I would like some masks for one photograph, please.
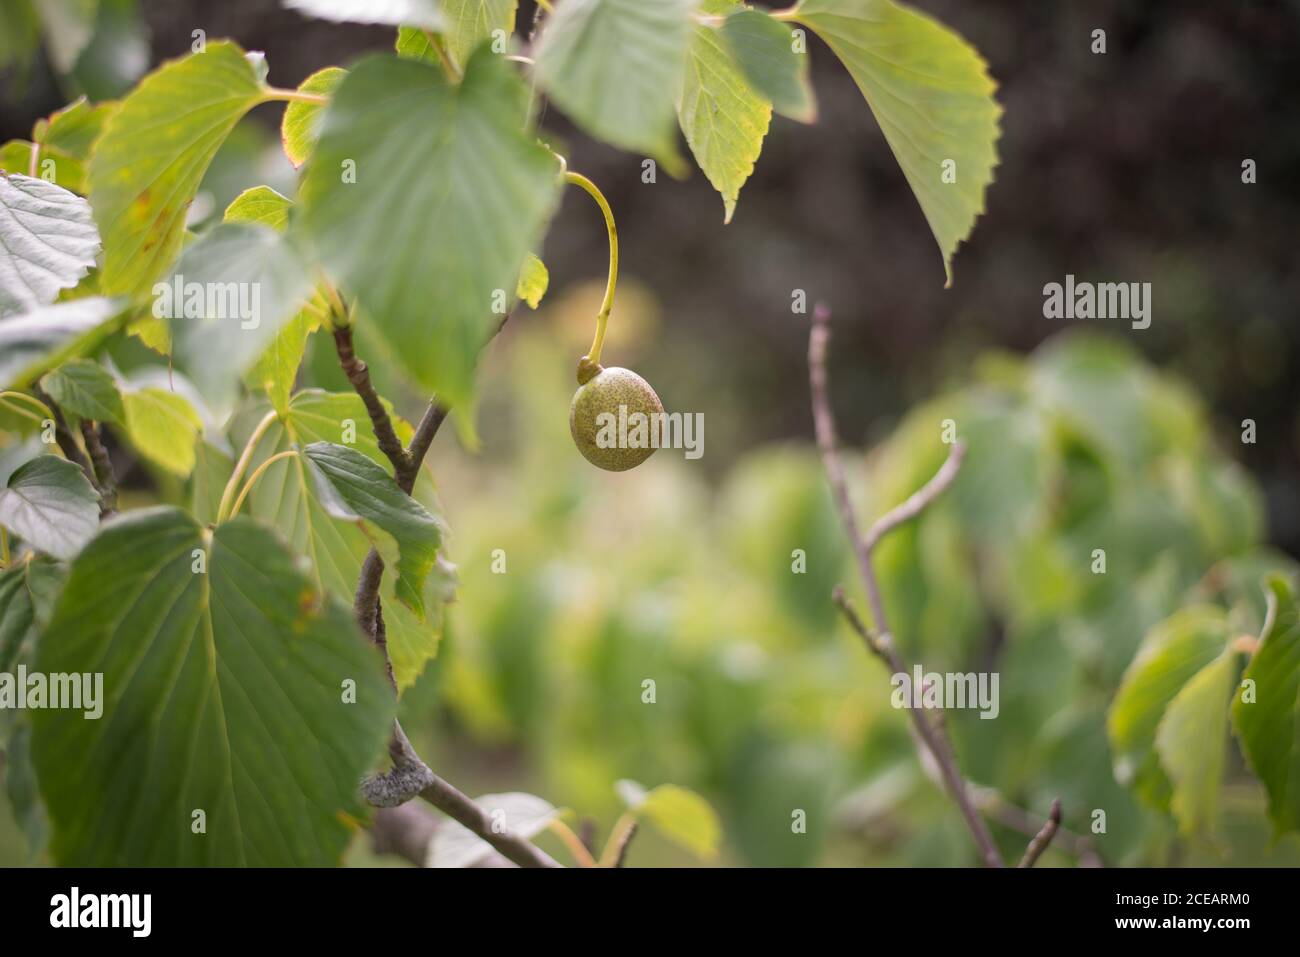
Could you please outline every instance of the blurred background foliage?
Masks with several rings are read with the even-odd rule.
[[[1178,839],[1173,823],[1115,783],[1104,712],[1145,631],[1193,597],[1220,599],[1258,629],[1261,573],[1300,552],[1299,294],[1292,239],[1300,201],[1291,74],[1300,28],[1296,3],[982,4],[935,0],[922,5],[970,39],[990,62],[1006,110],[999,175],[949,291],[922,215],[848,76],[814,39],[813,74],[821,116],[810,128],[777,117],[730,226],[704,177],[642,183],[640,158],[592,144],[549,113],[573,166],[600,182],[618,214],[624,265],[607,357],[648,377],[671,410],[705,413],[705,457],[694,463],[665,451],[631,474],[599,474],[574,451],[566,423],[575,362],[588,341],[605,267],[605,233],[585,197],[567,198],[543,249],[553,287],[539,314],[520,309],[488,353],[481,379],[480,451],[469,455],[446,429],[431,454],[461,579],[439,657],[403,701],[404,723],[429,761],[469,792],[533,790],[607,830],[621,810],[613,781],[678,782],[710,797],[725,823],[724,864],[972,864],[975,854],[957,813],[917,759],[905,716],[889,705],[889,676],[838,620],[829,591],[855,579],[812,442],[805,367],[807,318],[790,313],[794,288],[835,307],[831,378],[858,506],[871,516],[905,498],[943,461],[942,423],[950,418],[971,449],[962,475],[941,504],[885,542],[877,559],[904,655],[934,671],[998,670],[1002,712],[993,722],[959,711],[948,716],[962,765],[973,781],[1039,818],[1059,795],[1071,831],[1088,835],[1092,809],[1105,809],[1108,829],[1091,846],[1106,864],[1300,864],[1300,839],[1271,840],[1260,787],[1232,753],[1217,841]],[[151,65],[188,52],[194,28],[266,51],[274,83],[291,87],[313,71],[392,44],[392,31],[309,21],[262,0],[102,1],[93,37],[70,71],[59,71],[56,50],[17,55],[22,30],[8,1],[0,45],[0,142],[16,136],[79,93],[115,97]],[[296,177],[279,149],[273,109],[246,120],[218,155],[190,218],[201,226],[246,187],[266,183],[292,196]],[[1152,282],[1152,328],[1043,319],[1041,288],[1071,272],[1081,280]],[[188,489],[117,451],[127,504],[183,499]],[[344,390],[330,345],[316,335],[302,384]],[[689,863],[683,853],[647,833],[632,848],[631,863]],[[30,860],[6,803],[0,805],[0,863]],[[381,388],[411,417],[420,405],[375,363]],[[150,359],[136,342],[112,356],[127,372]],[[1026,838],[1002,823],[995,834],[1011,856]],[[1070,864],[1069,842],[1058,841],[1044,863]],[[1088,52],[1096,27],[1108,32],[1107,54]],[[1258,184],[1241,183],[1243,159],[1258,163]],[[794,808],[807,811],[807,834],[791,832]],[[1257,422],[1257,442],[1240,441],[1244,418]],[[1106,573],[1092,573],[1095,548],[1106,549]],[[352,860],[379,863],[358,840]]]

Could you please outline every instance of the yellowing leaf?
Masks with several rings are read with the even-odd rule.
[[[106,294],[146,292],[180,250],[187,209],[216,151],[245,113],[262,100],[263,92],[257,72],[237,45],[223,41],[209,43],[204,52],[169,62],[144,79],[106,123],[89,165],[89,195],[105,248],[101,285]]]
[[[979,53],[954,32],[927,15],[892,0],[802,0],[794,17],[814,30],[844,63],[870,106],[919,203],[941,249],[948,286],[952,282],[951,261],[959,243],[968,237],[984,207],[984,192],[993,179],[1001,108],[992,96],[996,88]]]

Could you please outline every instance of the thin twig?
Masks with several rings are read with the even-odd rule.
[[[879,518],[868,531],[863,544],[866,551],[871,553],[880,540],[890,531],[916,517],[945,491],[957,477],[965,456],[966,448],[963,442],[957,442],[952,445],[949,455],[939,470],[929,481],[902,503]]]
[[[1059,827],[1061,818],[1061,805],[1060,798],[1055,798],[1052,804],[1049,817],[1039,832],[1031,841],[1023,857],[1018,866],[1022,868],[1032,868],[1050,844]]]
[[[836,430],[829,395],[826,356],[830,333],[828,308],[819,303],[814,310],[809,347],[809,365],[813,416],[819,451],[868,596],[876,631],[868,631],[840,593],[837,603],[863,638],[869,650],[883,659],[893,674],[909,673],[896,647],[887,622],[882,596],[872,563],[872,549],[885,532],[919,513],[950,484],[961,464],[963,449],[960,444],[954,445],[948,460],[933,479],[901,506],[884,515],[872,528],[872,537],[862,537],[836,447]],[[942,726],[932,723],[921,708],[907,708],[918,735],[938,765],[949,792],[961,812],[987,866],[1000,867],[1005,865],[989,830],[973,804]]]
[[[92,463],[95,479],[95,484],[100,496],[101,504],[101,518],[105,518],[115,513],[117,509],[117,491],[116,480],[110,457],[102,442],[98,424],[83,418],[80,422],[80,430]]]
[[[409,458],[396,433],[390,416],[371,381],[367,364],[358,357],[355,352],[351,326],[338,326],[333,331],[340,367],[363,402],[369,416],[379,449],[391,462],[397,475],[403,474],[409,467]]]
[[[497,832],[489,815],[480,806],[430,769],[415,751],[399,723],[395,720],[389,746],[392,770],[364,780],[361,793],[372,806],[383,808],[399,806],[418,796],[452,818],[491,845],[508,860],[522,867],[560,867],[559,863],[526,839],[513,834]],[[433,398],[415,433],[410,448],[403,448],[396,434],[392,420],[372,384],[366,364],[355,353],[350,325],[333,329],[340,366],[365,405],[380,448],[393,465],[396,483],[409,495],[428,449],[448,412]],[[354,600],[354,613],[363,632],[382,649],[390,683],[397,688],[387,647],[380,594],[384,563],[376,550],[371,549],[363,563]],[[507,314],[493,333],[499,332],[509,318]]]
[[[970,790],[977,808],[1001,825],[1033,838],[1040,830],[1039,817],[1011,802],[994,788],[971,783]],[[1057,829],[1055,846],[1075,856],[1082,867],[1104,867],[1091,839],[1062,826]]]

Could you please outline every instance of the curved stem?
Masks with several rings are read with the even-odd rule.
[[[13,391],[2,391],[0,394],[0,402],[7,399],[12,400],[21,399],[30,405],[35,406],[41,414],[35,421],[42,421],[52,418],[52,414],[49,408],[45,404],[35,397],[21,392]],[[26,415],[26,413],[16,409],[13,411]]]
[[[228,516],[230,507],[235,497],[244,474],[261,439],[278,417],[276,412],[272,410],[266,414],[258,424],[249,438],[226,486],[219,504],[216,518],[217,522],[224,521]]]
[[[297,454],[296,450],[286,450],[273,455],[260,464],[249,477],[230,511],[228,518],[232,519],[237,516],[244,501],[258,480],[272,464],[278,461]]]
[[[598,365],[608,320],[611,311],[617,281],[618,263],[618,243],[617,230],[612,211],[604,195],[591,180],[575,172],[566,170],[564,177],[565,181],[579,186],[591,196],[599,206],[605,218],[609,240],[609,267],[607,285],[601,307],[597,317],[597,326],[595,336],[587,357],[592,365]]]
[[[549,830],[558,837],[580,867],[597,867],[597,861],[575,833],[563,820],[555,819],[549,824]]]
[[[605,868],[613,867],[626,856],[626,848],[637,827],[637,819],[634,813],[630,810],[623,813],[616,822],[599,859],[598,866]]]
[[[8,568],[10,561],[10,545],[8,531],[4,526],[0,526],[0,567]]]

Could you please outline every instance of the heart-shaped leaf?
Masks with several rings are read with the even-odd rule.
[[[52,824],[51,853],[59,863],[90,866],[337,865],[363,811],[356,786],[379,754],[392,719],[393,701],[379,658],[362,637],[346,605],[320,592],[273,533],[244,518],[207,530],[177,508],[132,511],[109,525],[78,555],[37,652],[37,667],[46,674],[103,674],[97,719],[88,721],[81,710],[49,709],[33,712],[33,758]]]
[[[79,466],[52,455],[43,455],[19,467],[10,477],[7,487],[0,491],[0,524],[19,536],[34,549],[63,560],[72,558],[97,531],[99,518],[99,496]]]
[[[528,92],[508,62],[483,47],[470,62],[461,85],[452,85],[439,69],[419,61],[389,56],[370,57],[357,64],[340,85],[322,123],[321,137],[300,192],[304,223],[329,271],[365,308],[359,323],[376,336],[414,382],[454,407],[469,402],[479,351],[509,305],[525,255],[536,246],[558,190],[558,164],[523,128]]]
[[[0,317],[29,311],[50,304],[62,289],[74,286],[94,264],[100,245],[89,203],[56,184],[22,175],[0,174]]]
[[[892,0],[802,0],[793,16],[816,32],[844,63],[870,106],[923,211],[940,248],[948,284],[952,280],[951,261],[959,243],[968,237],[978,216],[984,211],[984,193],[993,179],[1001,108],[992,96],[996,88],[979,53],[954,32],[928,16]]]

